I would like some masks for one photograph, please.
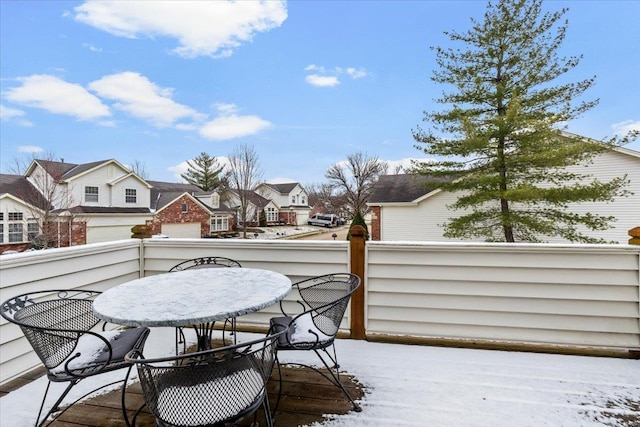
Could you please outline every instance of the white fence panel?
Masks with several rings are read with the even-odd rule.
[[[66,248],[53,249],[2,256],[0,267],[0,303],[18,294],[48,290],[88,289],[102,291],[121,283],[140,277],[140,240],[129,240],[115,242],[92,244]],[[38,365],[39,360],[19,328],[0,317],[0,383],[25,372]]]
[[[144,258],[143,262],[145,275],[155,274],[168,271],[173,266],[184,260],[206,256],[221,256],[237,260],[243,267],[268,269],[286,275],[294,283],[318,275],[339,272],[349,272],[349,247],[347,242],[301,240],[220,239],[146,239],[144,243]],[[280,313],[278,304],[264,309],[259,312],[246,315],[237,320],[240,324],[268,326],[269,319]],[[287,311],[300,308],[294,303],[295,295],[291,294],[285,298],[283,305]],[[349,328],[349,313],[347,313],[343,322],[343,328]]]
[[[368,334],[407,335],[428,338],[450,338],[468,340],[493,340],[560,345],[640,348],[639,290],[640,286],[640,248],[629,245],[584,245],[462,244],[371,242],[367,246],[367,260],[366,329]]]

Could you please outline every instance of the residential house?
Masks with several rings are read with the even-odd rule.
[[[256,192],[266,198],[273,201],[275,206],[271,210],[267,212],[267,223],[280,223],[294,225],[301,225],[306,224],[310,214],[309,197],[305,189],[298,182],[276,184],[270,183],[262,183],[257,187]]]
[[[278,208],[274,201],[264,197],[254,191],[246,190],[229,189],[226,196],[229,200],[228,204],[236,208],[237,216],[237,224],[242,224],[241,203],[241,197],[247,201],[247,226],[260,226],[260,213],[264,211],[267,225],[274,225],[279,223],[277,214]]]
[[[50,204],[25,177],[20,175],[0,174],[0,253],[9,250],[23,251],[31,247],[31,243],[41,232],[38,219],[50,208]]]
[[[7,220],[21,216],[27,219],[27,228],[39,228],[41,233],[45,233],[50,245],[59,247],[129,238],[131,234],[131,227],[152,218],[149,206],[150,200],[149,191],[151,186],[145,181],[116,160],[111,159],[84,164],[75,164],[62,161],[34,160],[27,169],[23,177],[40,195],[43,200],[50,205],[51,209],[34,211],[33,204],[28,200],[34,198],[19,191],[25,184],[19,176],[13,175],[12,185],[2,185],[1,193],[6,194],[2,209],[7,211]],[[18,238],[17,231],[10,239],[13,247],[4,249],[22,249],[14,240]],[[22,247],[29,243],[29,232],[23,238]],[[44,223],[48,223],[48,230],[42,230]],[[10,227],[16,229],[16,224]]]
[[[443,236],[443,224],[452,218],[463,214],[459,211],[449,210],[447,206],[455,202],[459,195],[441,190],[434,185],[426,186],[424,178],[416,175],[382,175],[374,189],[368,205],[371,209],[371,225],[370,232],[373,240],[434,241],[452,241]],[[607,230],[597,231],[581,230],[590,236],[624,244],[629,241],[628,231],[640,225],[640,152],[623,148],[617,148],[612,151],[605,152],[596,156],[592,164],[581,164],[566,169],[580,173],[587,173],[604,182],[627,173],[630,183],[628,188],[633,194],[627,197],[619,197],[610,203],[602,202],[590,202],[570,205],[569,209],[574,212],[583,214],[589,212],[614,217],[618,220],[610,224],[614,227]],[[540,236],[543,240],[553,243],[568,243],[563,238]]]
[[[152,185],[151,194],[151,209],[154,214],[153,219],[146,222],[152,227],[152,234],[174,237],[192,238],[226,236],[234,234],[236,210],[221,202],[221,197],[216,191],[204,192],[198,187],[190,184],[172,183],[153,181],[147,181]]]

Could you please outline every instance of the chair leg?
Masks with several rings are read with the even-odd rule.
[[[44,408],[45,403],[51,383],[51,381],[48,382],[45,392],[38,415],[36,421],[36,427],[43,426],[50,415],[55,412],[59,410],[59,406],[71,389],[79,380],[71,381],[64,391],[54,404],[41,420],[40,422],[42,412]]]
[[[274,427],[274,419],[275,415],[272,416],[272,414],[270,408],[268,393],[267,392],[265,388],[265,397],[263,401],[264,412],[265,416],[266,423],[268,427]]]
[[[186,353],[186,338],[184,334],[184,331],[182,327],[176,327],[175,334],[176,332],[175,345],[175,354],[178,355],[179,353],[179,349],[178,351],[179,344],[182,344],[183,348],[183,354]]]
[[[353,406],[355,412],[361,412],[362,410],[358,403],[356,403],[344,386],[342,384],[339,377],[339,365],[337,362],[337,357],[335,353],[335,346],[334,349],[334,355],[332,358],[326,349],[322,349],[329,359],[333,364],[332,368],[322,356],[318,350],[314,349],[314,351],[319,358],[332,376],[334,381],[332,381],[343,393],[349,400]],[[330,380],[326,375],[325,377]]]
[[[127,384],[133,365],[131,365],[127,370],[127,372],[123,383],[121,395],[121,405],[123,413],[123,419],[124,417],[126,427],[131,427],[132,425],[129,420],[127,412],[126,401],[125,397],[126,393]]]
[[[281,399],[283,387],[282,370],[282,368],[276,353],[275,360],[275,362],[278,369],[278,381],[279,385],[278,394],[277,400],[272,413],[273,418],[275,418],[275,414],[279,405]]]

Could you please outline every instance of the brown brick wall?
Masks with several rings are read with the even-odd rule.
[[[371,240],[376,241],[381,241],[381,226],[380,222],[381,206],[372,206],[371,209],[371,227],[370,232],[371,236]]]
[[[4,244],[0,244],[0,254],[1,254],[6,251],[11,251],[9,250],[15,251],[22,252],[31,247],[31,243],[2,243]]]
[[[204,209],[187,196],[184,196],[179,199],[156,214],[152,221],[147,221],[147,225],[151,226],[151,234],[161,234],[162,224],[189,223],[199,222],[201,227],[201,236],[210,234],[210,224],[211,214],[208,210]],[[182,212],[182,206],[185,202],[189,210],[185,213]],[[232,228],[232,221],[230,217],[229,222],[229,227]]]
[[[69,222],[65,221],[58,222],[52,222],[48,224],[48,230],[45,234],[51,239],[49,246],[51,248],[62,247],[70,247],[69,232]],[[72,223],[72,233],[71,246],[82,245],[86,244],[86,222],[82,221],[76,221]],[[32,247],[31,242],[22,242],[20,243],[8,243],[0,244],[0,254],[5,251],[10,250],[15,250],[19,252],[22,252]]]

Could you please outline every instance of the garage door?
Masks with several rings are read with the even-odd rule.
[[[131,229],[132,225],[128,225],[124,226],[115,226],[93,227],[87,227],[87,235],[86,239],[87,243],[95,243],[112,241],[126,239],[130,239],[132,235]]]
[[[199,222],[196,223],[190,223],[168,224],[163,224],[161,230],[162,234],[172,238],[201,238],[201,227]]]

